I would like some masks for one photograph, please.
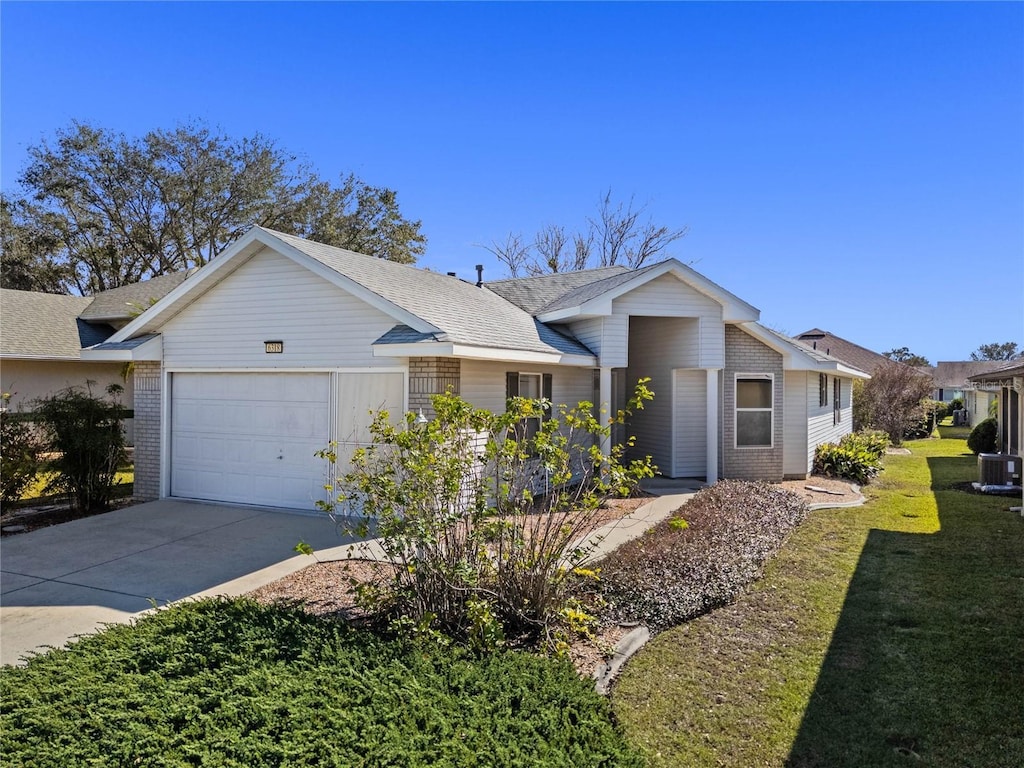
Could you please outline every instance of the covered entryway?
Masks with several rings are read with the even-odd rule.
[[[175,372],[171,376],[169,495],[174,497],[307,510],[315,509],[316,501],[324,498],[327,466],[313,455],[334,440],[340,441],[339,455],[365,440],[371,411],[384,406],[401,415],[404,403],[404,377],[402,373],[252,372]]]

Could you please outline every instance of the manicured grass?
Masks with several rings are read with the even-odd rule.
[[[736,603],[659,636],[631,662],[613,693],[614,708],[630,739],[646,748],[654,766],[766,766],[856,768],[912,765],[1014,767],[1024,765],[1024,521],[1007,508],[1020,500],[968,494],[960,484],[976,478],[976,458],[965,451],[964,431],[943,427],[940,432],[959,436],[908,443],[912,456],[887,456],[883,473],[866,491],[870,502],[861,508],[817,511],[797,530],[758,583]]]
[[[38,475],[33,483],[27,487],[21,498],[20,504],[28,505],[48,502],[58,497],[45,494],[46,486],[56,474],[52,472],[43,472]],[[115,489],[114,494],[115,498],[131,496],[134,480],[134,465],[128,464],[118,470],[115,476]]]
[[[250,600],[201,600],[158,612],[133,625],[116,626],[30,661],[25,668],[0,667],[0,764],[14,766],[347,766],[579,766],[642,766],[642,760],[611,723],[608,704],[567,665],[517,652],[477,659],[462,650],[386,640],[294,609],[264,607]]]

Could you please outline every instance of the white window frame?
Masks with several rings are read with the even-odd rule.
[[[765,450],[774,448],[775,404],[776,387],[774,373],[749,373],[739,372],[734,374],[733,399],[733,445],[736,450]],[[741,445],[738,441],[738,413],[757,412],[770,412],[770,443],[765,445]],[[771,406],[767,408],[739,408],[738,403],[737,393],[739,380],[768,380],[771,384]]]

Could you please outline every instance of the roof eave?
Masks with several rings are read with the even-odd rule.
[[[102,344],[82,349],[81,356],[82,360],[97,361],[112,361],[127,362],[154,361],[158,362],[162,360],[162,336],[158,335],[138,346],[130,349],[98,349]]]
[[[598,363],[593,355],[579,355],[554,351],[548,352],[485,347],[449,342],[414,342],[394,344],[372,344],[374,357],[449,357],[480,360],[580,367],[595,367]]]

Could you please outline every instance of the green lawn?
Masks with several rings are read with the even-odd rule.
[[[22,495],[20,504],[27,505],[51,501],[54,497],[45,493],[47,485],[54,477],[56,473],[50,472],[41,472],[32,484],[28,486]],[[134,479],[134,468],[131,463],[120,468],[115,475],[115,498],[131,496]]]
[[[631,662],[613,693],[613,707],[629,737],[647,749],[654,766],[765,766],[859,768],[912,765],[1005,768],[1024,766],[1024,519],[1007,509],[1021,501],[965,493],[957,484],[976,478],[976,458],[966,453],[965,431],[942,427],[944,439],[910,442],[911,456],[887,456],[883,474],[865,490],[870,502],[861,508],[817,511],[797,530],[761,581],[735,604],[660,635]]]

